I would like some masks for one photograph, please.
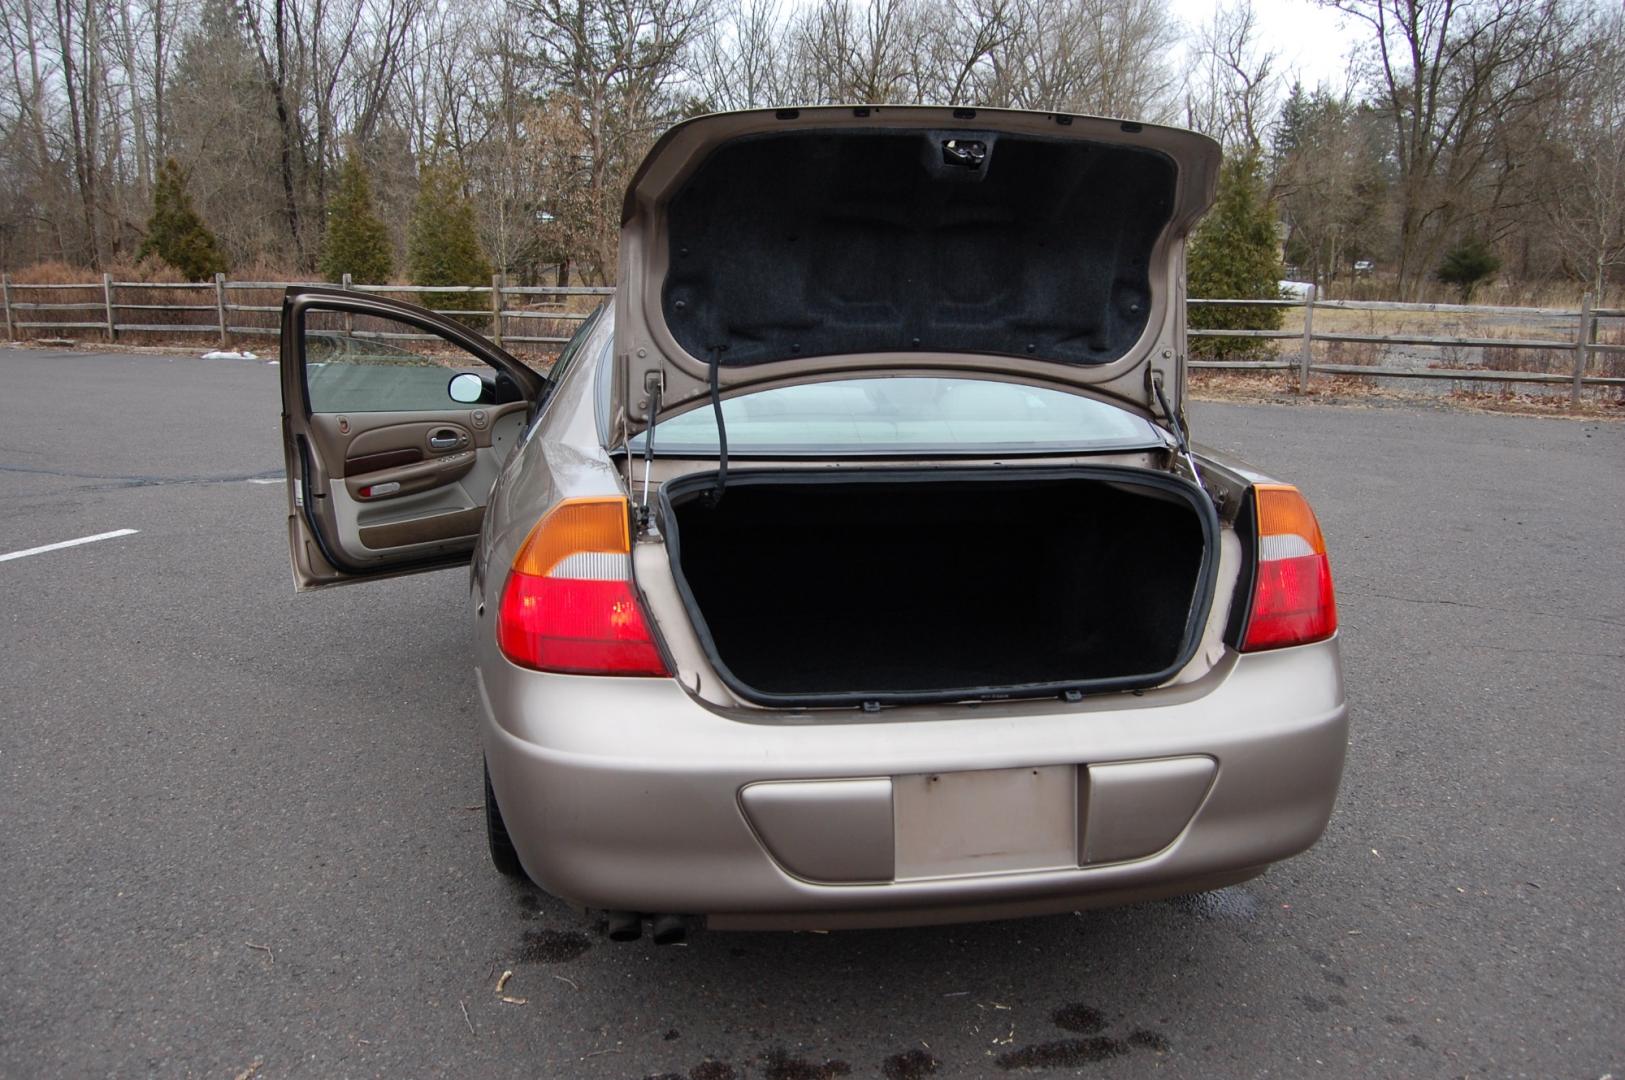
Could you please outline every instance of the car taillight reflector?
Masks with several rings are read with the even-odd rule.
[[[1328,638],[1338,629],[1335,596],[1324,540],[1314,513],[1299,491],[1290,485],[1256,485],[1255,490],[1257,530],[1257,564],[1251,612],[1241,648],[1246,652],[1310,643]]]
[[[497,636],[500,649],[512,663],[538,670],[563,673],[664,676],[668,673],[631,587],[628,507],[624,497],[567,499],[543,515],[520,548],[504,589],[497,620]]]

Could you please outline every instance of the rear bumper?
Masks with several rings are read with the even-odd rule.
[[[838,723],[747,723],[701,706],[670,679],[614,679],[545,675],[513,668],[490,649],[479,669],[486,755],[499,804],[524,867],[543,889],[588,908],[705,915],[715,928],[826,928],[966,921],[1116,904],[1210,888],[1245,879],[1315,843],[1330,816],[1341,775],[1348,729],[1337,641],[1247,656],[1230,655],[1203,679],[1181,687],[1067,703],[1029,702],[903,709],[881,721],[852,712]],[[884,863],[890,813],[885,793],[932,774],[1016,769],[1074,784],[1077,859],[999,862],[992,872],[904,870],[921,843],[898,820],[893,880],[859,868]],[[766,821],[741,793],[766,781],[855,781],[822,789],[825,811],[810,803],[797,828]],[[1138,853],[1102,823],[1174,814],[1152,849]],[[1167,798],[1169,777],[1199,775],[1199,786]],[[838,876],[849,851],[852,870],[843,884],[810,880]],[[1153,768],[1104,770],[1101,766],[1137,762]],[[775,790],[812,791],[817,785],[797,784]]]

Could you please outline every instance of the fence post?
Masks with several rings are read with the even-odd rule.
[[[8,272],[0,276],[0,295],[3,295],[4,313],[7,337],[8,340],[15,340],[15,331],[11,306],[11,278]]]
[[[503,347],[503,307],[504,299],[502,290],[503,282],[503,275],[498,272],[492,274],[491,297],[491,325],[493,342],[499,347]]]
[[[353,313],[349,311],[344,311],[344,328],[346,335],[354,334],[354,317]],[[347,272],[342,275],[341,282],[341,288],[348,291],[352,289],[352,275]]]
[[[1304,313],[1304,321],[1301,351],[1298,368],[1298,391],[1301,396],[1307,392],[1312,356],[1312,328],[1313,308],[1318,288],[1312,283],[1306,290]]]
[[[104,307],[106,322],[106,331],[109,342],[115,342],[117,338],[117,333],[112,300],[112,274],[104,272],[103,277]]]
[[[1575,355],[1571,391],[1571,406],[1576,408],[1581,404],[1584,376],[1589,366],[1592,340],[1595,334],[1595,318],[1592,312],[1593,298],[1588,292],[1583,298],[1577,331],[1577,339],[1574,348]]]
[[[216,305],[219,335],[219,346],[222,351],[229,349],[229,342],[226,301],[225,276],[224,272],[217,272],[214,276]]]

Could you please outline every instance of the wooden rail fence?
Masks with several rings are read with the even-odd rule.
[[[1598,341],[1601,321],[1625,319],[1625,308],[1596,308],[1588,296],[1579,309],[1407,303],[1318,299],[1312,286],[1303,297],[1265,300],[1188,299],[1188,310],[1222,306],[1305,308],[1302,330],[1187,329],[1188,337],[1298,340],[1297,356],[1266,360],[1192,360],[1195,369],[1296,371],[1300,392],[1307,389],[1310,374],[1459,380],[1473,382],[1568,385],[1572,402],[1579,403],[1584,387],[1625,387],[1625,377],[1597,373],[1603,355],[1625,353],[1625,345]],[[0,278],[8,340],[35,336],[29,331],[99,331],[111,342],[124,332],[215,334],[221,348],[229,348],[235,337],[276,336],[276,327],[246,325],[237,315],[279,313],[281,305],[234,302],[233,294],[318,283],[231,281],[218,274],[212,282],[188,283],[119,282],[104,274],[100,282],[46,285],[13,283],[9,274]],[[491,337],[499,344],[562,345],[569,334],[525,333],[527,320],[577,324],[588,315],[564,309],[570,297],[611,295],[613,287],[511,286],[495,274],[489,286],[354,285],[346,274],[341,287],[362,293],[464,295],[489,301],[478,308],[438,310],[439,314],[488,317]],[[1340,342],[1392,346],[1567,351],[1573,356],[1567,372],[1317,363],[1312,351],[1315,342]],[[1573,323],[1573,332],[1561,338],[1466,336],[1338,332],[1315,329],[1315,312],[1344,311],[1443,314]],[[199,303],[140,303],[153,290],[202,292]],[[31,302],[25,297],[45,293],[87,293],[84,302]],[[154,323],[144,312],[188,313],[184,322]],[[79,313],[67,320],[47,317],[64,312]]]

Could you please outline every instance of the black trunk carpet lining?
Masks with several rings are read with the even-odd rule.
[[[1116,361],[1143,334],[1151,309],[1151,249],[1173,214],[1176,167],[1164,154],[1141,148],[975,131],[897,132],[812,130],[742,138],[714,150],[673,199],[667,211],[670,262],[663,285],[662,314],[677,341],[695,358],[725,344],[724,365],[732,367],[800,357],[918,349],[1032,356],[1078,366]],[[971,170],[945,162],[943,143],[969,139],[986,147],[982,164]]]
[[[1056,482],[762,487],[733,487],[715,508],[699,497],[677,505],[682,570],[709,627],[718,654],[739,681],[766,693],[903,692],[1073,681],[1159,672],[1177,659],[1202,562],[1203,528],[1188,505],[1075,478]]]

